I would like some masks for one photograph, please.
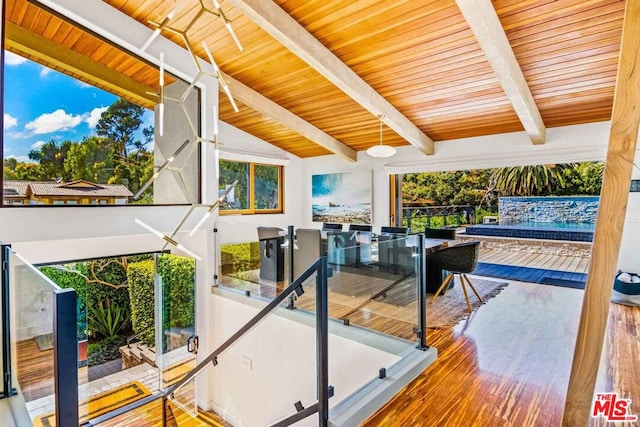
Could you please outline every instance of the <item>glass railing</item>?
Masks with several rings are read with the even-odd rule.
[[[338,234],[329,233],[327,254],[333,274],[329,281],[329,309],[330,317],[340,320],[346,324],[355,325],[409,340],[415,339],[418,322],[417,294],[418,284],[417,263],[419,259],[414,237],[386,235],[373,236],[369,233],[357,232],[342,232]]]
[[[242,241],[252,236],[257,240],[259,227],[254,224],[231,224],[219,223],[218,227],[217,242],[220,248],[218,284],[252,295],[256,295],[271,299],[289,282],[288,277],[295,277],[320,255],[326,254],[333,275],[329,280],[329,309],[330,317],[348,325],[355,325],[403,339],[415,341],[420,339],[424,325],[420,320],[424,311],[424,303],[420,308],[418,294],[425,274],[419,274],[424,258],[421,236],[415,235],[379,234],[363,231],[322,231],[315,229],[295,228],[291,240],[283,226],[273,240]],[[312,311],[314,304],[313,292],[297,298],[295,308]]]
[[[77,376],[77,342],[76,338],[77,322],[76,294],[74,290],[59,288],[37,269],[9,247],[3,247],[6,263],[3,267],[4,279],[9,285],[12,386],[21,394],[34,425],[60,425],[60,419],[72,419],[78,415]]]

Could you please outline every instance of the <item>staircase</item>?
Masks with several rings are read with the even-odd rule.
[[[151,347],[141,342],[136,342],[120,347],[119,349],[122,359],[122,369],[128,369],[143,363],[147,363],[152,366],[156,366],[156,356],[155,347]],[[193,335],[194,331],[193,327],[186,327],[182,328],[172,328],[165,330],[166,341],[167,345],[167,352],[169,352],[186,346],[189,338]]]
[[[146,363],[152,366],[155,366],[156,355],[154,347],[150,347],[141,342],[131,343],[129,346],[126,345],[119,348],[122,359],[122,369],[124,370],[141,364]]]

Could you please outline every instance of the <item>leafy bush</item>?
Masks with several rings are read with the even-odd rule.
[[[101,300],[96,306],[88,306],[88,329],[97,332],[106,338],[110,338],[116,336],[128,323],[130,319],[129,311],[122,307],[114,303],[110,302],[104,304]]]
[[[223,274],[230,274],[252,270],[259,268],[260,262],[260,249],[259,242],[248,242],[250,243],[229,244],[221,246],[221,269]]]
[[[129,295],[131,306],[131,319],[133,330],[144,343],[150,346],[154,346],[154,339],[155,333],[153,325],[154,325],[154,264],[153,260],[145,260],[129,264],[127,274]]]
[[[78,328],[78,336],[82,336],[86,327],[87,307],[96,307],[100,304],[112,303],[122,308],[128,317],[130,313],[129,293],[126,287],[117,288],[100,283],[88,283],[87,278],[93,279],[95,274],[95,278],[117,286],[126,283],[127,278],[124,270],[121,265],[108,259],[63,265],[66,269],[55,267],[40,267],[41,272],[55,283],[62,288],[72,288],[76,290],[79,303],[78,314],[79,323]]]
[[[163,307],[164,328],[165,330],[171,327],[186,327],[195,325],[195,305],[194,297],[195,275],[195,259],[180,257],[172,255],[164,255],[158,258],[158,273],[162,277],[164,306]]]
[[[88,365],[93,366],[102,364],[106,362],[120,358],[119,347],[120,347],[126,344],[126,337],[118,336],[114,336],[109,338],[106,338],[96,343],[92,343],[88,345]]]

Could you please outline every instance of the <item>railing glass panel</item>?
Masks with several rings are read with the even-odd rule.
[[[276,227],[245,223],[217,222],[216,227],[216,244],[219,249],[218,277],[217,284],[223,286],[237,289],[250,294],[272,299],[281,292],[290,281],[290,247],[287,227]]]
[[[357,232],[327,233],[327,255],[333,274],[329,281],[329,314],[331,318],[337,319],[348,325],[356,325],[390,335],[410,340],[415,340],[418,323],[417,312],[417,263],[420,258],[416,244],[418,236],[401,236],[385,235],[373,236],[369,233]],[[304,304],[295,304],[300,308],[304,308]]]
[[[54,350],[54,302],[55,292],[60,289],[19,255],[7,247],[8,252],[11,313],[11,331],[13,386],[22,394],[31,418],[36,425],[45,425],[55,423],[56,411],[55,399]]]
[[[326,323],[323,322],[324,334],[316,334],[317,319],[314,313],[292,312],[284,308],[290,294],[300,290],[297,283],[282,290],[279,295],[265,306],[263,301],[253,300],[254,304],[247,304],[243,296],[215,298],[213,303],[217,312],[222,313],[225,321],[211,325],[214,342],[210,343],[217,349],[204,359],[199,360],[198,368],[167,391],[168,397],[164,412],[166,417],[180,425],[193,424],[194,417],[202,423],[213,422],[225,425],[219,414],[239,425],[272,425],[297,414],[317,408],[318,395],[317,378],[318,369],[326,370],[318,360],[326,360],[326,353],[321,359],[318,353],[320,348],[326,348]],[[300,425],[317,425],[317,415],[312,415]],[[307,292],[316,292],[317,286],[307,288]]]

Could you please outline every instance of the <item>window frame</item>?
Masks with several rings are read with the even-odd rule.
[[[248,189],[249,192],[248,209],[219,209],[219,215],[250,215],[273,214],[284,214],[284,165],[248,161],[220,159],[219,161],[249,164]],[[255,209],[255,167],[256,165],[272,167],[276,167],[278,170],[278,209]],[[220,188],[220,176],[218,176],[218,191]]]
[[[69,203],[56,204],[37,202],[23,203],[5,203],[4,194],[0,198],[0,209],[28,208],[33,210],[34,206],[46,208],[78,207],[82,208],[111,207],[117,206],[121,207],[160,206],[190,206],[191,202],[159,203],[136,204],[134,198],[128,198],[125,204],[114,203],[96,204],[87,203],[67,204]],[[130,56],[160,71],[159,65],[133,52],[127,47],[107,38],[93,30],[86,25],[70,16],[65,15],[44,4],[27,0],[43,11],[52,15]],[[4,72],[5,64],[5,44],[6,33],[5,29],[7,20],[6,15],[6,2],[1,2],[0,7],[0,17],[2,21],[0,28],[0,121],[4,126],[5,94]],[[202,137],[204,116],[203,109],[203,88],[196,85],[191,88],[195,91],[197,98],[197,112],[194,126],[198,132],[198,137]],[[202,142],[198,142],[195,151],[197,159],[197,192],[196,203],[202,203],[203,199],[202,173],[203,163]],[[4,129],[0,135],[0,160],[4,166]],[[166,74],[188,86],[192,83],[166,71]],[[5,179],[3,167],[0,171],[0,181],[4,187]],[[36,60],[23,56],[33,62],[38,63]],[[104,91],[109,92],[108,90],[97,88]],[[158,169],[154,164],[154,170]]]

